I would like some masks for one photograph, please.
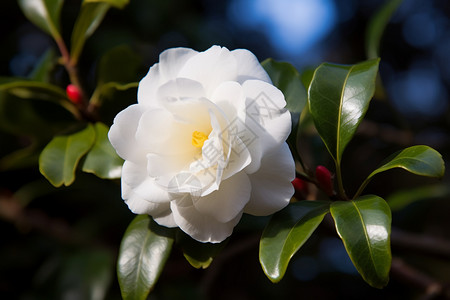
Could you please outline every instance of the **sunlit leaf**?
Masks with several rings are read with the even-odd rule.
[[[109,179],[120,178],[123,161],[118,155],[110,143],[107,135],[109,130],[107,126],[101,123],[97,123],[94,125],[95,133],[95,142],[91,150],[87,154],[82,169],[85,172],[93,173],[99,177]]]
[[[334,219],[337,231],[344,244],[346,250],[354,265],[365,281],[374,287],[379,288],[386,286],[389,280],[389,273],[391,262],[390,240],[391,226],[391,212],[387,203],[380,197],[373,195],[368,195],[352,201],[336,201],[331,204],[330,211]]]
[[[170,254],[174,240],[174,231],[168,228],[159,226],[147,215],[138,215],[129,225],[123,237],[120,248],[117,266],[117,272],[123,300],[129,300],[146,299],[149,293],[156,283]]]
[[[393,14],[397,9],[402,2],[402,0],[387,0],[379,10],[371,19],[368,25],[366,32],[366,42],[365,40],[366,48],[366,52],[367,58],[371,59],[379,57],[379,53],[380,43],[383,33],[389,21]]]
[[[197,241],[193,239],[182,231],[178,231],[176,237],[176,242],[183,252],[183,254],[187,261],[194,267],[198,269],[205,269],[209,267],[213,260],[216,255],[224,248],[228,241],[228,239],[220,243],[202,243]]]
[[[367,110],[375,89],[375,81],[378,69],[379,59],[370,60],[353,65],[338,65],[326,63],[321,64],[316,70],[310,84],[308,92],[309,108],[318,132],[334,160],[339,164],[342,156],[343,151],[354,135]]]
[[[69,186],[75,180],[75,171],[80,160],[89,150],[94,143],[95,137],[95,131],[92,125],[89,124],[86,128],[73,134],[62,136],[57,136],[45,147],[40,156],[39,161],[39,171],[56,187],[63,185]]]
[[[393,154],[386,160],[387,162],[375,170],[367,177],[358,190],[356,194],[358,196],[370,181],[376,174],[396,168],[400,168],[417,175],[440,178],[444,176],[445,166],[443,159],[439,152],[428,146],[422,145],[416,145]]]
[[[18,0],[19,5],[27,18],[38,27],[54,37],[56,39],[60,39],[60,32],[59,28],[60,18],[60,14],[61,10],[64,0]]]
[[[273,282],[278,282],[283,278],[291,258],[309,238],[314,231],[322,221],[325,215],[329,210],[330,203],[319,201],[299,201],[301,202],[291,203],[284,209],[273,216],[264,231],[260,243],[259,258],[263,269],[268,278]]]

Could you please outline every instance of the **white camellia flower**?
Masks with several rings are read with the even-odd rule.
[[[241,49],[232,51],[218,46],[214,46],[202,53],[186,48],[175,48],[164,51],[160,56],[160,61],[151,67],[147,75],[141,80],[138,90],[138,103],[130,106],[117,115],[109,132],[109,139],[119,155],[125,160],[122,171],[122,196],[131,211],[137,214],[150,214],[158,224],[168,227],[178,227],[195,239],[202,242],[221,242],[230,235],[244,213],[260,216],[273,214],[287,205],[294,191],[291,182],[295,176],[294,160],[285,141],[290,133],[291,123],[290,113],[284,108],[286,103],[282,92],[272,85],[268,75],[251,52]]]

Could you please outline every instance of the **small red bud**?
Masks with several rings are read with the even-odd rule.
[[[292,182],[293,185],[295,190],[294,196],[297,200],[301,200],[306,198],[306,196],[308,193],[308,183],[303,180],[299,178],[295,178]]]
[[[81,93],[77,86],[73,85],[74,84],[69,84],[66,88],[66,92],[67,96],[70,100],[71,101],[76,104],[80,104],[82,102],[82,98]]]
[[[328,196],[333,196],[334,194],[333,184],[332,180],[332,176],[330,172],[326,167],[320,165],[316,167],[316,179],[319,186]]]

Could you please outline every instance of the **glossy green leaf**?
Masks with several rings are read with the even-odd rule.
[[[418,145],[407,148],[392,155],[387,159],[387,162],[375,170],[367,177],[358,190],[355,197],[356,197],[360,194],[370,181],[376,174],[396,168],[400,168],[417,175],[440,178],[444,176],[445,166],[443,159],[439,152],[428,146],[422,145]]]
[[[135,82],[140,79],[138,71],[141,65],[141,58],[134,52],[131,49],[128,45],[122,45],[113,48],[103,55],[99,63],[97,85],[99,86],[109,82],[124,83]]]
[[[380,43],[383,33],[389,21],[393,14],[397,9],[402,2],[402,0],[387,0],[374,16],[371,19],[368,25],[366,32],[366,42],[365,40],[367,58],[371,59],[379,57],[379,53]]]
[[[60,31],[59,27],[60,19],[60,14],[61,10],[64,0],[18,0],[18,3],[26,17],[33,23],[41,29],[51,35],[56,39],[60,39]]]
[[[379,60],[375,59],[352,65],[338,65],[326,63],[321,64],[315,71],[308,92],[309,108],[318,132],[334,160],[339,164],[344,150],[347,145],[354,135],[368,108],[371,99],[375,90],[375,81],[378,69]]]
[[[114,7],[119,9],[123,9],[130,1],[131,0],[84,0],[83,5],[85,5],[91,3],[105,3],[110,5]]]
[[[380,197],[373,195],[368,195],[352,201],[336,201],[331,204],[330,211],[335,222],[337,232],[342,240],[348,254],[356,268],[366,282],[372,286],[378,288],[386,286],[389,280],[389,272],[392,258],[390,248],[391,218],[391,212],[387,203]]]
[[[147,215],[138,215],[129,225],[123,237],[120,248],[117,266],[117,272],[123,300],[131,300],[146,299],[149,293],[156,283],[170,254],[174,240],[174,231],[168,228],[159,226]]]
[[[404,190],[399,190],[388,196],[386,200],[390,207],[392,211],[398,211],[415,202],[429,200],[434,199],[438,199],[450,196],[450,186],[447,184],[441,184],[437,185],[432,185],[422,186],[411,188]]]
[[[309,238],[322,221],[326,213],[328,213],[330,203],[321,201],[299,201],[301,202],[291,203],[284,209],[273,216],[266,227],[262,235],[260,243],[259,256],[260,262],[265,273],[272,282],[278,282],[283,278],[291,258]]]
[[[105,125],[101,123],[97,123],[94,125],[95,133],[95,141],[91,150],[87,153],[86,158],[83,164],[82,171],[92,173],[101,178],[109,179],[120,178],[122,169],[123,161],[118,155],[110,143],[107,135],[108,135],[109,128]]]
[[[95,131],[92,125],[89,124],[86,128],[73,134],[62,136],[56,136],[43,150],[39,158],[39,171],[56,187],[63,185],[68,186],[73,183],[75,176],[75,171],[80,160],[89,150],[95,142]]]
[[[187,261],[195,268],[200,269],[200,268],[205,269],[209,267],[212,262],[214,258],[225,246],[228,242],[228,239],[220,243],[202,243],[195,240],[180,230],[176,234],[176,242],[183,252],[183,254]]]
[[[110,7],[110,5],[106,3],[100,2],[95,2],[93,3],[83,3],[81,10],[78,16],[73,29],[71,40],[71,59],[74,64],[76,64],[82,51],[86,41],[95,31],[99,26]]]
[[[76,64],[82,51],[86,41],[96,30],[103,20],[107,12],[111,6],[121,9],[129,3],[129,0],[84,0],[82,7],[74,26],[71,39],[71,58],[73,63]]]

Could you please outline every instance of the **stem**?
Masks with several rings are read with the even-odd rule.
[[[336,175],[338,186],[338,193],[340,198],[347,200],[348,198],[345,192],[343,184],[342,175],[340,164],[340,162],[336,160],[335,162],[336,168]]]
[[[358,198],[365,188],[370,181],[372,179],[369,177],[367,177],[361,185],[355,194],[353,198],[354,199]]]

